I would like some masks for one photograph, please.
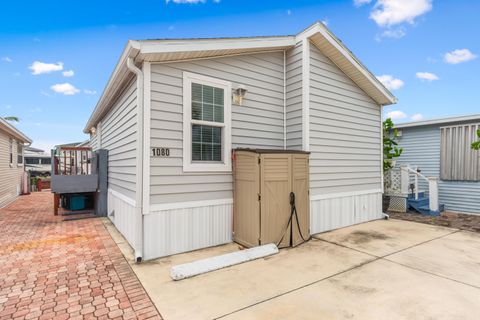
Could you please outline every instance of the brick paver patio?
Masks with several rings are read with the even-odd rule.
[[[62,216],[53,216],[52,209],[53,196],[45,191],[27,196],[22,196],[15,202],[0,211],[0,320],[7,319],[161,319],[158,312],[99,218],[70,221],[64,221]]]

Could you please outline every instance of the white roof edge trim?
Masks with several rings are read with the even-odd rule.
[[[32,143],[32,139],[27,136],[19,130],[16,127],[9,123],[4,119],[0,117],[0,129],[2,129],[11,135],[18,139],[30,144]]]
[[[473,121],[480,121],[480,114],[473,114],[471,115],[466,115],[449,117],[439,118],[427,120],[411,122],[407,122],[403,123],[395,124],[395,127],[399,129],[401,128],[405,128],[421,126],[452,123],[458,122]]]
[[[381,92],[390,103],[390,104],[394,104],[399,101],[359,60],[328,28],[321,22],[317,22],[297,35],[297,41],[298,41],[304,38],[311,38],[314,34],[319,33],[337,49],[351,63]]]
[[[167,40],[155,43],[151,41],[139,41],[141,54],[158,53],[189,52],[196,51],[234,50],[237,49],[250,49],[274,47],[282,48],[285,47],[290,47],[295,45],[295,36],[285,36],[283,37],[269,37],[253,38],[223,39],[205,40],[203,39],[167,41]]]
[[[126,65],[126,61],[129,57],[133,55],[138,54],[140,48],[139,41],[129,40],[126,45],[124,50],[115,67],[103,91],[101,96],[98,101],[83,131],[84,133],[88,134],[90,129],[96,124],[96,117],[103,112],[103,110],[105,107],[105,100],[108,94],[111,90],[119,72],[122,66]]]

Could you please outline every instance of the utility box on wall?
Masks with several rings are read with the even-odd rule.
[[[310,237],[309,224],[309,153],[300,151],[276,150],[236,149],[234,156],[234,241],[247,247],[271,243],[276,243],[279,247],[296,246]],[[297,213],[288,224],[292,213],[291,192],[295,194],[295,205]]]

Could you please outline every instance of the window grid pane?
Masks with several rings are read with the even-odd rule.
[[[192,161],[222,161],[222,129],[218,127],[207,126],[203,125],[198,125],[192,124]]]
[[[192,83],[192,119],[199,120],[224,123],[224,89],[214,87],[200,84],[196,83]]]

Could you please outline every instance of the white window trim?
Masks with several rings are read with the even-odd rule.
[[[18,163],[18,156],[20,155],[18,151],[19,151],[19,146],[21,145],[18,141],[17,143],[17,160],[16,158],[17,163],[17,167],[23,167],[25,163],[24,153],[24,149],[25,147],[26,146],[22,145],[22,154],[21,152],[22,159],[22,163]]]
[[[231,172],[231,89],[232,86],[230,82],[188,72],[183,72],[183,172]],[[192,82],[224,89],[224,123],[195,120],[191,120],[191,88]],[[214,163],[196,162],[192,162],[192,140],[191,125],[192,123],[218,127],[222,127],[223,157],[223,162]]]

